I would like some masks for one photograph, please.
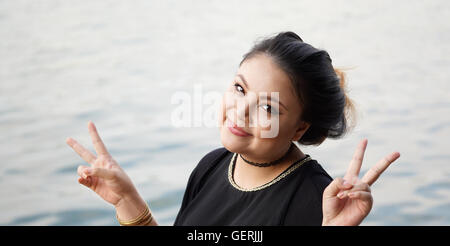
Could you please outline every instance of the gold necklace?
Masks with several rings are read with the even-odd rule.
[[[233,153],[233,155],[230,161],[228,172],[228,179],[232,186],[241,191],[248,192],[257,191],[265,188],[268,187],[282,179],[288,175],[296,169],[312,159],[307,153],[305,157],[296,161],[287,169],[277,177],[271,181],[263,185],[253,188],[248,189],[246,188],[239,187],[234,181],[233,174],[236,162],[237,153]]]

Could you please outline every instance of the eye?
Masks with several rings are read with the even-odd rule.
[[[242,93],[245,94],[243,87],[241,86],[237,83],[235,83],[234,86],[236,90],[237,91]]]
[[[272,105],[266,104],[265,104],[261,106],[262,108],[271,114],[277,114],[279,113],[270,106]]]
[[[267,104],[261,106],[268,112],[271,113],[271,106]]]

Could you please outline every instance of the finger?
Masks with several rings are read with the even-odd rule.
[[[71,138],[67,138],[66,141],[67,144],[84,160],[88,163],[92,165],[95,162],[96,158],[90,151],[85,148],[75,140]]]
[[[341,178],[336,178],[328,185],[324,191],[324,198],[330,198],[335,196],[342,190],[344,190],[352,188],[353,186],[352,184],[345,182],[345,180]]]
[[[93,122],[91,121],[88,122],[88,127],[90,135],[94,145],[94,147],[98,155],[109,155],[109,154],[102,140],[99,135],[97,130]]]
[[[89,167],[84,166],[80,165],[79,167],[78,165],[77,171],[78,175],[84,179],[86,179],[88,177],[87,172],[87,171]]]
[[[361,181],[366,183],[370,185],[372,185],[378,178],[387,168],[393,162],[400,157],[400,153],[398,152],[394,152],[380,160],[378,163],[371,168],[369,170],[364,176],[361,180]]]
[[[371,192],[370,186],[366,183],[360,182],[362,183],[355,184],[352,189],[340,191],[337,195],[337,197],[342,199],[343,198],[347,196],[349,194],[353,192],[362,191],[367,192]]]
[[[370,187],[367,183],[361,182],[352,186],[354,187],[348,192],[358,191],[362,191],[371,192],[371,188]]]
[[[359,199],[367,201],[372,201],[373,199],[373,198],[370,192],[362,191],[357,191],[353,192],[350,192],[348,195],[349,198],[354,199]]]
[[[363,139],[358,145],[356,150],[355,151],[345,176],[344,175],[344,179],[350,180],[353,177],[358,177],[362,163],[368,140],[367,139]]]
[[[91,187],[91,180],[89,176],[87,179],[85,179],[81,177],[79,177],[78,180],[79,183],[89,188]]]
[[[85,170],[86,175],[89,176],[93,176],[102,178],[107,179],[113,179],[116,177],[116,173],[113,170],[104,168],[89,168]]]

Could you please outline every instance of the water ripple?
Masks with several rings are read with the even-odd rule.
[[[428,185],[416,187],[415,193],[416,193],[424,197],[434,199],[439,199],[447,197],[447,196],[439,194],[437,193],[443,190],[446,191],[450,191],[450,182],[447,182],[443,181],[441,182],[436,182]]]

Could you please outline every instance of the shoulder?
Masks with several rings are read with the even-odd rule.
[[[302,183],[297,190],[297,194],[305,193],[309,194],[309,199],[314,200],[318,203],[322,202],[323,193],[326,187],[331,183],[333,179],[317,160],[312,159],[305,169],[304,178]]]
[[[308,174],[306,177],[305,182],[309,183],[310,185],[315,187],[318,195],[322,196],[324,189],[331,183],[333,179],[325,170],[320,163],[315,160],[312,160],[312,162],[309,169],[310,169]]]
[[[222,147],[217,147],[210,151],[205,154],[194,168],[190,176],[189,181],[190,184],[195,184],[199,183],[202,178],[223,158],[229,153],[230,153],[226,148]]]
[[[202,157],[197,165],[194,169],[196,172],[208,169],[219,161],[223,158],[224,158],[226,154],[231,153],[224,147],[217,147],[207,153]]]
[[[333,180],[331,177],[317,161],[313,159],[304,166],[302,182],[297,188],[292,197],[288,206],[284,220],[282,223],[285,225],[321,225],[322,219],[322,198],[324,190]]]
[[[217,147],[210,151],[202,157],[202,158],[199,163],[199,164],[203,164],[204,162],[213,161],[214,161],[222,157],[223,157],[224,154],[231,153],[224,147]]]
[[[182,202],[181,206],[175,221],[174,225],[179,225],[182,214],[186,208],[198,193],[202,186],[202,181],[208,176],[208,172],[214,168],[211,168],[227,154],[230,153],[228,150],[223,147],[219,147],[212,150],[205,154],[193,170],[190,175],[187,183]]]

